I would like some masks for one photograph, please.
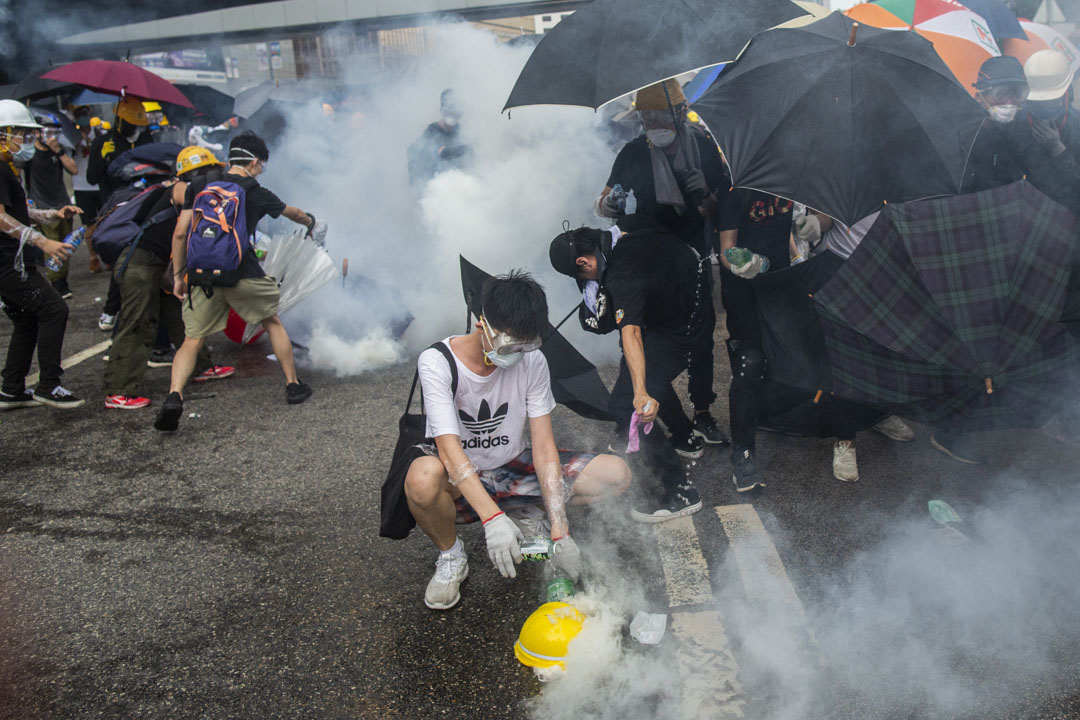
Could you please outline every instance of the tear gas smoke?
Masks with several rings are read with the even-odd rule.
[[[289,115],[287,130],[271,157],[264,183],[285,200],[329,221],[328,249],[336,262],[348,257],[351,271],[344,284],[330,283],[285,316],[286,324],[299,341],[322,349],[311,357],[317,367],[348,375],[409,357],[433,341],[464,329],[465,308],[460,285],[458,254],[496,275],[513,267],[527,269],[545,285],[555,322],[580,299],[572,283],[549,268],[547,247],[566,219],[576,226],[592,220],[591,203],[602,187],[614,156],[599,130],[598,116],[584,108],[532,107],[514,110],[512,120],[499,112],[530,50],[499,45],[491,35],[463,24],[442,26],[436,32],[436,50],[399,78],[381,80],[370,88],[359,129],[323,118],[318,97]],[[423,187],[410,188],[405,150],[438,117],[440,92],[453,86],[465,113],[460,123],[462,140],[471,147],[469,162],[461,169],[439,174]],[[414,318],[397,351],[366,352],[364,360],[353,356],[359,342],[380,330],[403,325],[411,314]],[[369,81],[372,74],[361,58],[350,64],[345,81]],[[612,356],[615,344],[589,338],[583,351],[602,347]],[[577,343],[586,334],[565,327]]]

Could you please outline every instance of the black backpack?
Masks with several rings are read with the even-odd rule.
[[[420,376],[416,370],[404,413],[399,420],[399,434],[388,473],[381,489],[381,509],[380,536],[395,539],[405,539],[417,523],[409,510],[404,490],[404,482],[412,462],[425,454],[416,446],[426,440],[426,417],[423,407],[423,393],[421,387],[421,413],[409,413]],[[443,354],[450,366],[452,395],[457,395],[458,375],[455,359],[447,345],[440,341],[430,346]]]

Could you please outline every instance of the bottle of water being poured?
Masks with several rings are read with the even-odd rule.
[[[72,245],[72,254],[83,241],[85,234],[86,226],[81,226],[66,236],[62,242]],[[62,264],[56,261],[54,257],[50,256],[46,258],[45,265],[47,268],[55,272],[61,270]]]

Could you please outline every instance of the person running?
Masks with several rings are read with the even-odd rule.
[[[161,279],[168,271],[177,218],[186,194],[187,182],[167,181],[161,187],[148,191],[133,221],[141,227],[146,225],[134,248],[124,251],[114,268],[114,280],[121,294],[121,308],[104,374],[105,408],[126,410],[144,408],[151,404],[150,398],[137,395],[137,388],[148,366],[152,366],[153,352],[160,324],[165,326],[169,339],[180,345],[184,339],[181,302],[161,288]],[[182,150],[177,159],[177,176],[185,181],[205,177],[205,172],[222,165],[209,151],[196,147]],[[235,374],[235,367],[213,365],[208,345],[203,344],[196,357],[193,379],[197,382],[227,378]]]
[[[243,132],[230,142],[228,169],[220,175],[212,173],[187,185],[183,208],[177,221],[172,240],[174,279],[173,295],[182,301],[185,337],[173,360],[170,391],[153,424],[158,431],[171,432],[177,429],[183,410],[183,390],[195,367],[198,355],[208,336],[225,329],[230,308],[249,324],[262,323],[286,379],[286,401],[290,404],[302,404],[312,393],[311,388],[297,378],[290,339],[277,314],[279,291],[276,280],[264,274],[253,251],[250,238],[262,216],[284,217],[307,228],[316,242],[324,242],[327,229],[324,221],[317,222],[314,216],[284,202],[257,182],[257,177],[263,173],[269,160],[269,151],[264,140],[251,132]],[[250,236],[244,238],[237,281],[232,286],[188,287],[187,249],[196,198],[213,182],[226,181],[239,186],[244,194],[245,222]]]
[[[585,297],[579,316],[584,330],[601,333],[618,330],[623,355],[610,400],[610,412],[615,420],[617,443],[628,443],[638,424],[648,424],[659,416],[673,437],[683,438],[693,430],[671,382],[690,366],[692,353],[700,346],[700,334],[711,333],[715,323],[713,308],[701,286],[709,280],[706,264],[691,247],[649,218],[631,215],[609,230],[582,228],[565,232],[553,239],[548,249],[553,269],[574,279]],[[659,429],[638,433],[641,462],[655,485],[655,493],[632,510],[632,519],[645,523],[656,523],[698,512],[702,506],[700,496],[684,468],[676,448]]]
[[[487,281],[481,296],[482,313],[471,334],[444,338],[441,349],[429,348],[419,355],[417,366],[426,409],[426,442],[418,448],[421,455],[410,464],[404,485],[410,513],[439,550],[435,573],[425,590],[425,603],[430,609],[446,610],[460,602],[460,585],[469,574],[468,559],[454,525],[482,520],[489,559],[506,579],[515,577],[525,530],[531,535],[541,532],[554,541],[554,564],[576,581],[581,570],[580,550],[572,537],[565,505],[580,505],[623,494],[631,482],[630,470],[619,457],[557,449],[550,415],[555,406],[547,361],[539,349],[548,314],[545,292],[526,272],[513,271]],[[542,504],[546,514],[546,523],[526,512]],[[532,447],[525,437],[526,424]]]
[[[51,210],[30,209],[14,163],[29,161],[33,156],[41,125],[36,122],[28,107],[14,100],[0,100],[0,301],[13,326],[4,367],[1,372],[0,411],[42,404],[63,409],[78,408],[86,402],[61,386],[61,353],[68,315],[68,305],[37,269],[34,248],[60,262],[67,260],[72,250],[72,245],[52,240],[30,227],[31,223],[68,219],[79,213],[79,208],[70,205]],[[24,386],[36,348],[40,370],[36,388],[32,391]]]

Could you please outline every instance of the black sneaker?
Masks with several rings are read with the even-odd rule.
[[[710,413],[700,413],[694,415],[693,424],[693,433],[707,444],[720,445],[726,445],[730,442],[727,437],[720,429],[713,418]]]
[[[147,366],[151,368],[169,367],[172,365],[175,353],[174,350],[163,351],[153,350],[147,362]]]
[[[70,288],[66,278],[52,283],[52,286],[63,299],[69,299],[73,297],[73,293]]]
[[[689,459],[698,459],[703,457],[705,441],[701,438],[691,429],[687,434],[678,436],[673,434],[670,438],[669,441],[680,456]]]
[[[167,397],[157,415],[154,422],[154,428],[159,431],[164,432],[172,432],[177,430],[180,417],[183,411],[183,400],[178,392],[170,392]]]
[[[733,479],[737,492],[747,492],[759,487],[765,487],[765,477],[758,471],[752,451],[745,449],[733,458]]]
[[[932,447],[960,462],[968,464],[983,464],[985,461],[981,454],[974,448],[971,435],[967,433],[950,433],[945,431],[937,430],[932,434],[931,441]]]
[[[34,399],[34,392],[29,389],[24,389],[22,393],[10,394],[0,391],[0,411],[12,410],[21,408],[38,406],[40,403]]]
[[[703,505],[697,489],[688,482],[678,486],[671,492],[666,492],[659,501],[647,504],[643,507],[631,509],[631,517],[637,522],[653,524],[696,513],[701,509]]]
[[[58,385],[50,391],[46,392],[39,390],[34,390],[33,397],[36,402],[56,408],[63,409],[72,409],[80,407],[85,404],[85,400],[79,398],[63,387]]]
[[[286,387],[286,398],[288,404],[298,404],[302,403],[312,395],[312,390],[309,385],[299,381],[295,383],[289,383]]]

